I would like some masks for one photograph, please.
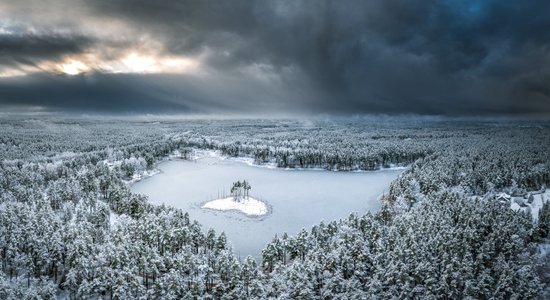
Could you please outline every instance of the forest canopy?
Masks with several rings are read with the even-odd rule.
[[[385,298],[455,298],[538,299],[548,294],[550,260],[540,249],[549,242],[550,206],[544,205],[536,219],[529,213],[511,210],[509,204],[496,199],[499,193],[522,197],[550,186],[550,127],[545,123],[485,123],[430,120],[410,122],[383,122],[363,120],[315,120],[307,122],[292,120],[200,120],[149,122],[104,120],[100,122],[81,120],[0,120],[0,299],[21,299],[67,297],[75,299],[96,297],[118,299],[140,298],[167,299],[205,298],[218,299],[282,299]],[[323,168],[329,170],[372,170],[394,166],[407,166],[406,170],[391,184],[380,211],[318,224],[310,228],[275,236],[262,252],[260,260],[235,256],[224,234],[203,227],[182,210],[149,204],[146,197],[129,191],[129,183],[153,170],[156,162],[175,156],[192,159],[193,149],[218,149],[223,155],[254,158],[256,164],[272,163],[285,168]],[[239,195],[246,197],[249,190],[239,180]]]

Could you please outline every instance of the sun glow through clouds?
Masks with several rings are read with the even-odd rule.
[[[154,69],[156,69],[156,62],[153,58],[139,55],[135,53],[132,53],[123,59],[122,58],[122,63],[127,67],[128,71],[139,73],[146,73],[150,72]]]
[[[76,75],[89,71],[90,69],[88,66],[80,61],[76,60],[70,60],[69,62],[61,64],[60,66],[61,72],[66,74],[69,75]]]
[[[198,65],[197,61],[190,59],[178,57],[167,57],[151,55],[142,55],[135,53],[131,53],[121,60],[123,65],[117,71],[115,68],[115,72],[134,73],[183,73],[192,69]]]
[[[155,53],[151,54],[142,54],[135,52],[130,52],[129,54],[123,53],[115,57],[104,58],[102,54],[90,53],[67,56],[58,61],[43,61],[35,65],[23,66],[16,68],[10,68],[0,69],[0,77],[14,77],[43,72],[50,73],[63,74],[72,76],[90,72],[111,73],[120,73],[157,74],[161,73],[168,74],[180,74],[198,71],[200,64],[200,59],[189,58],[180,56],[169,56]]]

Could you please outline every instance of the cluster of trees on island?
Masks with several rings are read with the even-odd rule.
[[[2,120],[0,131],[0,299],[54,299],[58,296],[74,299],[93,298],[116,299],[307,299],[418,298],[533,299],[548,298],[550,259],[538,252],[540,243],[548,243],[550,223],[550,205],[543,205],[536,220],[529,214],[512,210],[495,199],[496,193],[503,191],[516,195],[550,186],[550,129],[546,126],[446,124],[345,124],[318,122],[313,125],[290,121],[263,121],[261,126],[255,121],[192,121],[155,124],[142,123]],[[411,164],[393,183],[380,211],[328,223],[321,222],[310,229],[274,237],[262,252],[260,260],[238,257],[231,249],[225,235],[204,228],[180,209],[148,204],[146,197],[131,193],[127,184],[134,176],[143,174],[176,150],[186,154],[193,147],[222,150],[226,154],[257,157],[259,162],[286,162],[288,167],[324,167],[328,169],[374,168],[394,164]],[[241,181],[238,194],[247,197],[249,189]]]
[[[233,198],[234,201],[239,202],[240,202],[249,198],[249,192],[251,188],[250,184],[245,180],[241,181],[237,181],[233,183],[231,188],[230,190],[230,194]]]

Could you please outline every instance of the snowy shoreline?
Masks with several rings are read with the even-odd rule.
[[[343,172],[359,173],[370,172],[395,171],[398,170],[405,170],[409,167],[403,166],[392,166],[385,168],[381,168],[373,170],[340,170],[336,169],[332,170],[317,167],[307,168],[285,168],[279,167],[274,163],[256,164],[253,158],[247,157],[231,157],[222,155],[220,150],[208,150],[196,149],[191,159],[185,159],[180,156],[178,151],[163,158],[155,162],[152,169],[139,172],[134,174],[132,178],[123,180],[128,186],[130,186],[138,182],[156,175],[162,173],[162,170],[156,166],[168,161],[194,161],[199,159],[210,158],[218,159],[221,161],[228,161],[242,163],[252,167],[271,169],[275,169],[287,171],[320,171]],[[111,170],[116,163],[107,160],[103,161]]]
[[[239,201],[235,201],[233,197],[229,196],[230,197],[226,197],[208,201],[202,204],[200,208],[221,211],[235,211],[243,214],[249,217],[264,217],[270,213],[270,209],[268,204],[260,200],[256,199],[252,197],[248,197]]]
[[[153,167],[149,170],[143,170],[134,174],[133,174],[132,178],[128,179],[123,179],[123,181],[129,186],[146,179],[156,175],[162,173],[162,170],[157,166],[167,161],[186,160],[179,155],[179,151],[175,150],[178,152],[169,155],[153,163]],[[112,170],[114,163],[106,160],[103,162]]]
[[[225,162],[225,160],[245,164],[249,166],[261,168],[274,169],[289,171],[321,171],[344,172],[362,173],[363,172],[391,171],[400,170],[405,170],[409,167],[405,166],[390,165],[390,167],[381,167],[377,169],[369,170],[358,169],[348,170],[331,169],[327,169],[320,167],[293,167],[295,168],[287,167],[278,167],[275,162],[268,162],[259,164],[255,162],[253,158],[244,156],[234,157],[223,155],[220,150],[193,149],[195,150],[191,159],[192,161],[205,158],[215,158],[220,160]]]

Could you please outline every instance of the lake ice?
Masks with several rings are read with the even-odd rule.
[[[291,170],[253,166],[241,161],[213,156],[206,156],[193,161],[173,160],[160,163],[157,167],[161,173],[133,184],[131,191],[149,196],[151,204],[164,204],[180,208],[188,212],[191,218],[196,220],[206,227],[214,228],[217,233],[225,232],[236,253],[243,257],[249,254],[259,259],[261,250],[276,234],[280,235],[284,232],[293,235],[303,228],[307,229],[323,220],[327,222],[347,217],[352,212],[363,213],[367,211],[376,211],[380,208],[379,196],[388,189],[390,184],[403,170],[386,170],[362,172],[341,172],[317,170]],[[267,203],[271,208],[270,214],[260,218],[251,218],[235,211],[217,211],[200,207],[206,202],[227,195],[233,182],[245,179],[251,184],[250,195]]]

